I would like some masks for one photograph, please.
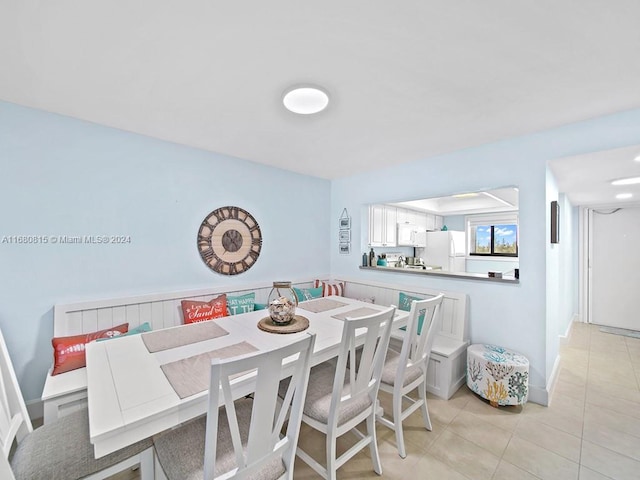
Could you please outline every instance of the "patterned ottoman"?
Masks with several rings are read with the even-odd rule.
[[[472,391],[488,400],[493,407],[500,405],[522,405],[528,400],[528,386],[529,364],[528,359],[520,354],[499,346],[487,344],[474,344],[467,347],[467,385]]]

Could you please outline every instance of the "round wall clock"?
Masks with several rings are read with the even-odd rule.
[[[234,275],[244,272],[253,266],[258,258],[261,250],[262,242],[260,227],[252,215],[244,209],[233,206],[227,206],[216,209],[205,218],[199,229],[197,242],[198,250],[205,264],[215,272],[226,275]]]

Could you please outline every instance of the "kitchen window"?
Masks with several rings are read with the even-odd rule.
[[[469,240],[469,254],[479,256],[518,257],[518,227],[517,216],[511,214],[494,216],[473,216],[467,217],[467,228]]]

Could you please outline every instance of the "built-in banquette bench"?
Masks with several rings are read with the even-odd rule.
[[[183,324],[180,302],[186,299],[209,301],[221,294],[236,295],[255,292],[256,303],[266,303],[272,284],[247,285],[239,290],[231,290],[227,287],[216,287],[208,289],[144,295],[131,297],[90,301],[54,306],[54,337],[77,335],[109,328],[127,322],[130,330],[148,321],[153,331]],[[443,326],[436,338],[428,375],[428,391],[442,398],[449,398],[465,381],[465,348],[468,343],[466,335],[467,310],[465,294],[444,292],[445,296],[444,305]],[[48,423],[60,417],[85,406],[87,402],[86,388],[87,384],[86,367],[53,376],[49,370],[42,394],[44,413],[44,423]],[[437,295],[439,291],[418,288],[348,280],[346,284],[344,296],[355,298],[374,298],[376,304],[397,306],[399,291],[422,297]],[[299,281],[292,285],[301,288],[311,288],[314,281]],[[394,341],[399,341],[396,334]]]
[[[153,331],[183,324],[181,301],[186,299],[204,301],[209,301],[223,293],[230,295],[241,295],[246,293],[255,292],[255,303],[266,303],[273,284],[248,285],[239,290],[231,290],[229,286],[214,287],[206,289],[155,294],[81,302],[77,303],[56,305],[54,309],[54,337],[60,337],[83,334],[105,329],[128,322],[131,329],[148,322]],[[48,423],[64,415],[87,405],[87,381],[86,368],[81,368],[53,376],[50,369],[46,378],[42,396],[44,416],[44,423]],[[312,281],[293,283],[304,289],[312,286]]]

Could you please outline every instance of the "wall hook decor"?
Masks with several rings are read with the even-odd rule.
[[[339,254],[350,255],[350,243],[351,235],[350,231],[351,221],[346,208],[344,208],[341,215],[339,219]]]

